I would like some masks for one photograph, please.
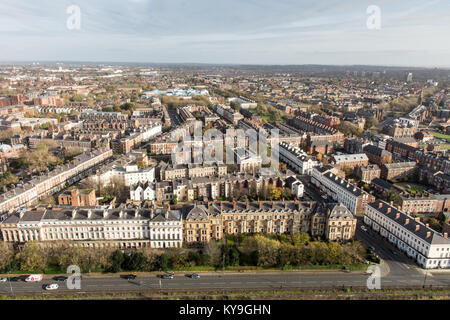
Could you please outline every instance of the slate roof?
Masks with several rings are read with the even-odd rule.
[[[423,240],[430,244],[445,244],[450,245],[450,239],[446,239],[439,233],[420,222],[415,221],[413,217],[409,216],[396,208],[381,200],[376,200],[374,203],[367,204],[391,220],[395,222],[403,227]],[[380,209],[380,204],[382,205]],[[399,215],[397,218],[397,213]],[[419,228],[417,229],[417,225]]]

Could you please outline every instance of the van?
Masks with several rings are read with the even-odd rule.
[[[43,280],[43,275],[37,274],[33,275],[29,275],[25,280],[27,282],[38,282]]]

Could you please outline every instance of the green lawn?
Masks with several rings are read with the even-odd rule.
[[[431,131],[431,134],[436,138],[440,139],[444,139],[448,141],[449,143],[450,141],[450,135],[446,135],[438,132]]]

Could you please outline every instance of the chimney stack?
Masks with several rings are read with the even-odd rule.
[[[400,213],[397,213],[395,219],[399,219],[400,215]]]
[[[237,209],[236,208],[236,203],[234,199],[233,201],[233,210]]]
[[[431,233],[432,232],[428,231],[426,237],[427,238],[431,237]]]
[[[259,209],[262,209],[263,208],[263,204],[260,200],[259,202]]]
[[[387,209],[387,213],[390,213],[391,211],[391,207],[388,207]]]
[[[427,223],[425,224],[427,228],[429,228],[429,224]]]
[[[410,220],[408,217],[405,221],[405,225],[408,225],[410,221]]]
[[[249,210],[249,202],[247,199],[246,204],[246,209]]]
[[[154,217],[154,210],[152,206],[150,209],[150,219],[153,219]]]
[[[71,214],[73,219],[74,218],[75,218],[76,213],[76,209],[73,209]]]
[[[382,208],[383,204],[384,203],[380,202],[379,203],[378,207],[381,208]]]
[[[105,208],[105,210],[103,210],[103,218],[106,218],[108,213],[108,212]]]
[[[444,234],[443,232],[443,237],[447,239],[448,238],[448,234],[446,231]]]
[[[420,227],[420,224],[417,224],[415,230],[415,231],[419,231]]]

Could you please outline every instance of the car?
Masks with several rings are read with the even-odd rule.
[[[59,288],[59,285],[55,283],[51,283],[53,284],[49,284],[44,287],[45,290],[55,290]]]
[[[366,232],[367,232],[367,228],[365,226],[361,226],[361,229]]]
[[[0,282],[6,282],[7,280],[7,278],[0,278]]]
[[[137,276],[133,274],[130,274],[121,276],[123,278],[128,280],[132,280],[136,279]]]
[[[53,280],[58,281],[65,281],[69,278],[66,276],[57,276],[53,278]]]
[[[173,279],[173,274],[163,274],[158,276],[161,278],[162,279]]]
[[[188,276],[191,278],[194,279],[199,279],[200,277],[200,275],[196,273],[194,273]]]
[[[23,279],[19,277],[12,277],[8,280],[16,282],[18,281],[21,281]]]

